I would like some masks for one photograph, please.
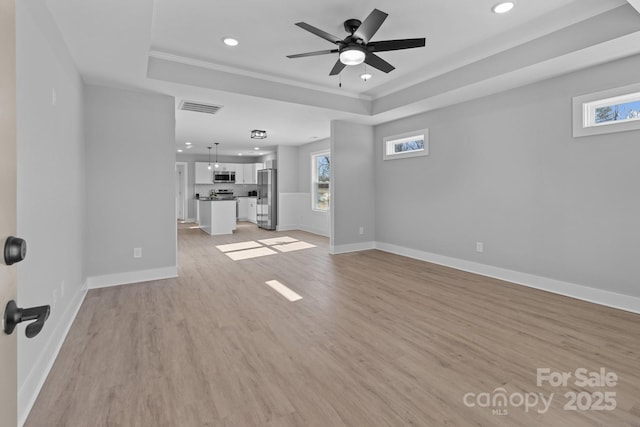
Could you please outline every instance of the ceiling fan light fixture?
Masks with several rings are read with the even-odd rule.
[[[364,72],[366,73],[361,74],[360,77],[365,82],[371,78],[372,78],[372,74],[368,73]]]
[[[358,65],[364,62],[366,55],[363,49],[357,46],[347,46],[340,52],[339,57],[341,62],[346,65]]]
[[[506,13],[513,9],[513,7],[516,5],[512,2],[502,2],[497,4],[492,7],[492,11],[497,14],[501,14]]]

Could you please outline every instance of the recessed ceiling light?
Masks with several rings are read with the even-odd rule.
[[[223,39],[223,41],[225,45],[233,47],[238,45],[239,43],[237,39],[229,37],[227,37]]]
[[[512,2],[502,2],[493,6],[492,11],[497,14],[501,14],[506,13],[513,9],[513,7],[516,5]]]
[[[254,150],[259,150],[259,147],[254,147]]]
[[[242,156],[243,154],[242,153],[238,153],[238,156]]]
[[[368,73],[363,73],[365,74],[361,74],[360,77],[362,80],[366,82],[368,79],[372,78],[372,74]]]
[[[184,151],[182,149],[178,149],[178,150],[176,151],[180,153]]]
[[[185,145],[192,145],[192,143],[190,142],[185,142]]]

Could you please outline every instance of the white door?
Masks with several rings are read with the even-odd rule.
[[[0,64],[0,150],[0,238],[2,248],[7,237],[15,235],[16,229],[16,112],[15,11],[15,0],[0,0],[0,51],[3,55]],[[17,333],[9,335],[0,330],[0,425],[13,427],[17,425]],[[16,299],[16,267],[5,265],[4,257],[0,257],[0,311],[4,320],[4,312],[8,301]]]

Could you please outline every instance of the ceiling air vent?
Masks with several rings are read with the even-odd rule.
[[[223,107],[217,105],[200,103],[191,101],[182,101],[179,106],[179,110],[190,111],[211,114],[215,114]]]

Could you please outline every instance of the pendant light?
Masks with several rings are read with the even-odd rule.
[[[215,144],[216,148],[215,155],[215,162],[214,166],[215,168],[219,168],[218,158],[218,154],[217,152],[219,143],[217,141]]]
[[[209,159],[208,170],[211,170],[212,169],[211,164],[211,151],[212,147],[210,146],[208,147],[209,153]]]

